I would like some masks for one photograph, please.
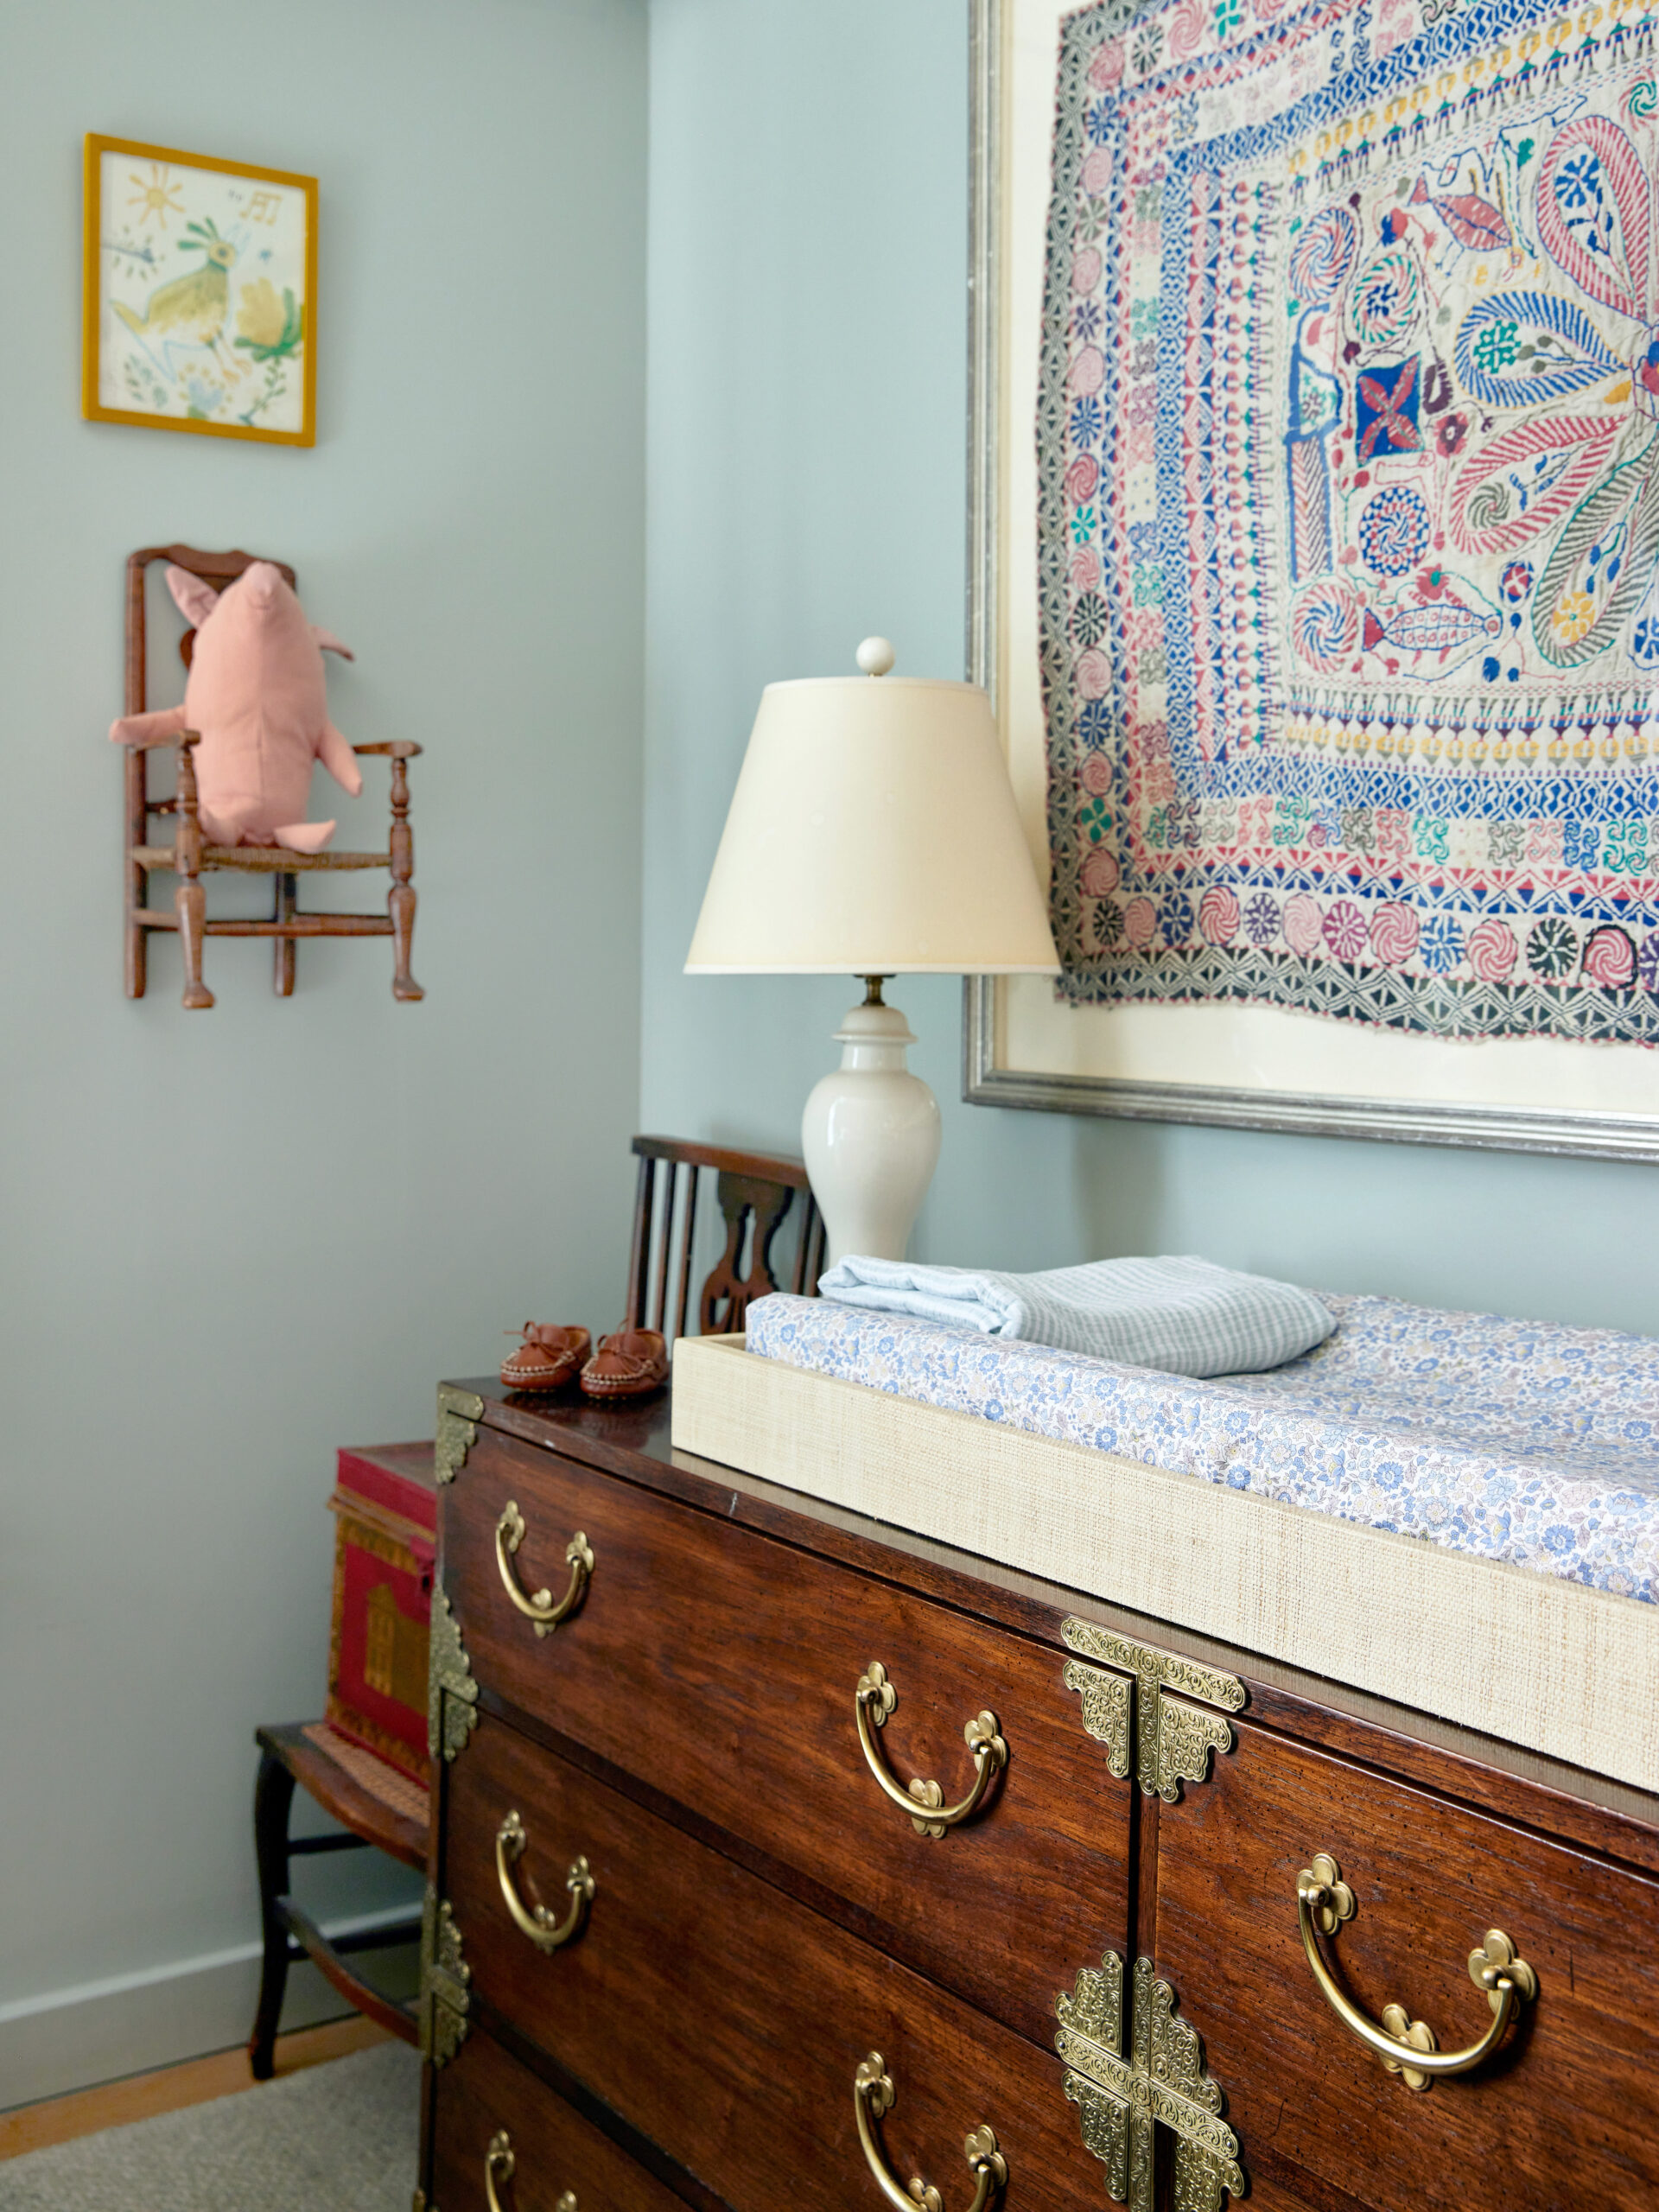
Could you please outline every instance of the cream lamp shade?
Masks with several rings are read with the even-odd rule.
[[[688,974],[842,973],[864,976],[868,993],[836,1032],[842,1061],[813,1088],[802,1118],[802,1150],[828,1235],[830,1266],[855,1254],[901,1260],[940,1151],[942,1118],[931,1089],[906,1065],[912,1035],[902,1012],[882,1001],[881,982],[898,973],[1056,973],[1058,963],[1040,885],[1021,830],[986,692],[965,683],[888,678],[894,652],[885,639],[870,638],[855,654],[862,677],[776,683],[765,689],[686,963]]]
[[[857,677],[774,683],[765,689],[686,963],[686,973],[1055,973],[1058,967],[1042,892],[1026,843],[985,691],[957,682]]]

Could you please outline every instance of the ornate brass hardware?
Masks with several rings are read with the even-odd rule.
[[[1082,1694],[1084,1730],[1107,1745],[1109,1771],[1121,1778],[1129,1775],[1133,1732],[1135,1775],[1142,1793],[1173,1804],[1179,1797],[1181,1782],[1207,1780],[1211,1751],[1228,1752],[1234,1743],[1230,1723],[1185,1699],[1237,1713],[1246,1703],[1246,1691],[1239,1679],[1180,1656],[1147,1646],[1073,1617],[1063,1623],[1062,1635],[1069,1649],[1123,1672],[1110,1674],[1077,1660],[1066,1662],[1062,1677],[1066,1688]]]
[[[499,2130],[493,2137],[486,2151],[485,2164],[486,2190],[488,2212],[504,2212],[496,2189],[496,2180],[498,2174],[504,2183],[511,2182],[516,2170],[516,2158],[506,2130]]]
[[[443,2067],[454,2054],[467,2033],[471,1973],[462,1955],[461,1937],[448,1902],[441,1900],[430,1885],[426,1891],[423,1915],[419,2019],[420,2054],[435,2069]]]
[[[563,1921],[559,1923],[543,1904],[527,1907],[519,1897],[512,1870],[526,1848],[527,1834],[517,1809],[510,1811],[498,1830],[495,1849],[498,1878],[503,1897],[516,1926],[538,1949],[550,1954],[569,1943],[580,1931],[596,1887],[586,1855],[579,1855],[568,1868],[564,1885],[572,1899]]]
[[[450,1483],[463,1466],[476,1436],[476,1427],[482,1416],[485,1402],[476,1395],[446,1384],[440,1386],[437,1395],[438,1409],[435,1454],[435,1472],[439,1484]]]
[[[507,2130],[498,2130],[492,2139],[486,2152],[485,2165],[486,2191],[488,2212],[506,2212],[495,2190],[498,2176],[504,2184],[512,2181],[516,2171],[516,2158]],[[578,2201],[574,2192],[567,2190],[557,2198],[555,2212],[578,2212]],[[422,2207],[417,2203],[415,2212],[422,2212]]]
[[[874,2124],[894,2105],[896,2093],[880,2052],[873,2051],[861,2063],[855,2074],[854,2091],[858,2137],[870,2170],[888,2203],[898,2212],[944,2212],[939,2190],[916,2177],[902,2189],[888,2169]],[[994,2193],[1007,2184],[1007,2166],[990,2126],[982,2124],[964,2138],[964,2156],[977,2183],[969,2212],[984,2212]]]
[[[1066,2098],[1079,2107],[1084,2146],[1104,2164],[1107,2195],[1136,2212],[1152,2212],[1154,2201],[1154,2122],[1175,2134],[1172,2201],[1176,2212],[1219,2212],[1224,2191],[1239,2198],[1247,2187],[1235,2135],[1219,2117],[1224,2101],[1221,2088],[1205,2072],[1202,2041],[1190,2024],[1176,2016],[1177,1996],[1168,1983],[1154,1979],[1151,1960],[1142,1957],[1135,1965],[1128,2058],[1123,2057],[1122,1961],[1109,1950],[1098,1968],[1080,1970],[1072,1992],[1056,1999],[1061,2025],[1055,2045],[1068,2069],[1063,2085]]]
[[[496,1525],[495,1546],[498,1567],[504,1587],[515,1608],[532,1622],[537,1638],[548,1637],[576,1606],[595,1564],[594,1554],[583,1532],[577,1530],[565,1548],[564,1557],[571,1573],[566,1592],[556,1604],[546,1587],[527,1595],[518,1583],[512,1562],[526,1534],[526,1523],[516,1501],[509,1500]]]
[[[452,1761],[476,1726],[478,1691],[453,1610],[441,1584],[433,1588],[429,1624],[428,1743],[430,1758]]]
[[[912,1779],[906,1790],[890,1773],[874,1732],[883,1727],[895,1708],[898,1696],[880,1662],[873,1661],[855,1686],[855,1719],[858,1738],[868,1764],[885,1795],[910,1815],[916,1832],[938,1840],[950,1827],[968,1820],[982,1803],[994,1774],[1006,1765],[1008,1751],[994,1713],[983,1709],[964,1725],[963,1735],[975,1759],[976,1777],[968,1795],[957,1804],[945,1807],[940,1785],[936,1781]]]
[[[1537,1976],[1502,1930],[1490,1929],[1468,1960],[1469,1978],[1485,1993],[1494,2017],[1480,2039],[1459,2050],[1440,2052],[1433,2030],[1395,2002],[1384,2006],[1381,2027],[1354,2006],[1328,1970],[1317,1937],[1333,1936],[1342,1923],[1353,1917],[1357,1906],[1351,1888],[1341,1879],[1338,1864],[1326,1853],[1318,1853],[1297,1877],[1298,1917],[1303,1945],[1317,1985],[1341,2023],[1413,2091],[1427,2090],[1433,2078],[1470,2072],[1497,2049],[1522,2005],[1536,1998]]]

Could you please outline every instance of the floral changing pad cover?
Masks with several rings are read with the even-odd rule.
[[[750,1306],[746,1322],[748,1351],[789,1364],[1484,1557],[1516,1563],[1649,1603],[1659,1600],[1659,1339],[1424,1308],[1376,1296],[1326,1295],[1338,1329],[1311,1353],[1268,1372],[1196,1381],[911,1319],[779,1294]]]

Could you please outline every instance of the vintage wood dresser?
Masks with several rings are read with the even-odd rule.
[[[667,2212],[677,2204],[749,2211],[1036,2212],[1110,2202],[1193,2212],[1243,2196],[1265,2212],[1659,2206],[1659,1801],[671,1451],[666,1399],[609,1408],[522,1399],[476,1382],[440,1393],[440,1577],[433,1609],[430,1730],[437,1788],[423,1983],[423,2118],[417,2212]]]

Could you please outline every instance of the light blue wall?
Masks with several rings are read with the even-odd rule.
[[[796,1148],[800,1105],[836,1050],[828,1039],[852,988],[817,979],[687,979],[678,974],[761,686],[771,678],[849,671],[853,644],[874,629],[894,638],[909,673],[962,674],[967,10],[957,0],[652,0],[652,26],[648,601],[643,1110],[647,1123]],[[942,980],[906,978],[891,991],[923,1039],[911,1057],[944,1107],[944,1155],[912,1249],[937,1260],[1034,1268],[1128,1249],[1189,1251],[1321,1284],[1659,1333],[1659,1176],[1635,1166],[1082,1120],[970,1108],[959,1101],[960,992]]]
[[[82,0],[0,15],[0,201],[10,213],[0,454],[7,948],[0,964],[4,1445],[0,1467],[0,2006],[95,1978],[156,1970],[257,1933],[248,1819],[254,1724],[321,1710],[333,1526],[325,1508],[336,1443],[430,1434],[434,1378],[491,1365],[524,1316],[613,1324],[620,1306],[638,1068],[645,45],[644,0],[293,0],[276,12],[200,0]],[[308,610],[356,648],[355,665],[330,665],[334,717],[355,741],[413,737],[422,1007],[394,1006],[385,943],[301,945],[297,995],[275,1000],[266,945],[209,944],[216,1011],[184,1014],[174,946],[156,950],[149,997],[130,1005],[120,988],[120,760],[104,734],[121,704],[123,560],[132,547],[175,539],[273,551],[296,564]],[[312,453],[80,422],[78,401],[80,139],[88,129],[270,163],[321,178],[320,442]],[[368,763],[366,798],[341,806],[343,842],[381,834],[385,765]]]

